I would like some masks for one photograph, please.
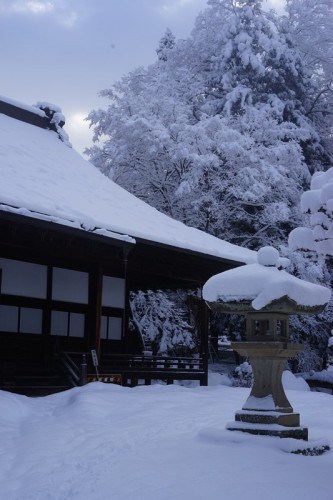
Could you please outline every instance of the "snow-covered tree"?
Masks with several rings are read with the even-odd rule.
[[[301,193],[308,188],[310,173],[320,169],[328,156],[316,129],[319,119],[318,77],[314,78],[314,69],[296,47],[295,23],[263,10],[259,0],[209,0],[207,8],[198,17],[191,35],[185,40],[176,40],[168,30],[157,48],[158,60],[147,68],[137,68],[101,94],[109,100],[109,108],[90,112],[89,119],[94,129],[95,146],[88,151],[93,162],[100,170],[134,194],[158,209],[186,223],[232,242],[255,249],[267,245],[279,246],[285,242],[290,231],[304,223],[299,204]]]
[[[311,73],[314,85],[312,95],[309,95],[309,104],[307,113],[316,124],[320,132],[323,149],[320,160],[328,165],[332,161],[333,153],[332,128],[333,108],[333,4],[331,0],[286,0],[286,7],[287,15],[284,19],[287,23],[287,28],[298,47],[307,66]]]
[[[309,88],[305,115],[310,118],[315,125],[321,141],[316,150],[308,151],[307,160],[311,173],[329,168],[332,163],[333,153],[332,130],[333,102],[333,5],[331,0],[287,0],[286,5],[287,14],[280,20],[280,25],[289,35],[300,51],[304,62],[311,76],[312,84]],[[293,272],[304,279],[329,286],[332,282],[331,265],[325,254],[330,255],[330,212],[327,206],[327,202],[330,196],[322,195],[322,188],[327,184],[330,173],[318,172],[312,177],[311,188],[302,195],[301,206],[303,212],[308,214],[302,225],[291,232],[289,238],[289,248],[285,251],[291,260]],[[298,357],[298,370],[322,369],[328,339],[332,325],[333,305],[332,300],[325,311],[318,317],[293,317],[291,321],[291,331],[295,340],[305,341],[305,350]],[[330,189],[325,186],[324,193]]]
[[[156,50],[157,55],[159,60],[166,61],[168,58],[169,51],[172,50],[175,44],[175,37],[171,31],[170,29],[167,29],[164,36],[160,39],[159,46]]]
[[[155,292],[149,290],[145,292],[141,291],[131,294],[130,302],[131,312],[131,328],[137,330],[141,336],[144,346],[150,345],[154,354],[175,355],[184,355],[192,353],[197,346],[197,341],[196,332],[194,326],[190,324],[188,313],[184,308],[185,299],[183,291],[165,293],[167,292],[159,290]]]
[[[310,227],[300,227],[293,230],[289,236],[289,245],[292,250],[303,250],[309,252],[314,252],[318,257],[323,256],[333,257],[333,166],[325,172],[316,172],[312,177],[310,189],[303,193],[301,200],[301,207],[303,212],[310,215],[309,223]]]
[[[198,18],[191,36],[186,40],[175,41],[170,31],[163,37],[158,50],[159,60],[146,69],[140,67],[124,77],[110,89],[101,92],[111,102],[107,110],[94,111],[88,116],[95,129],[95,141],[106,139],[88,152],[95,165],[121,185],[165,213],[194,226],[231,241],[254,248],[267,244],[282,242],[294,224],[300,222],[298,207],[299,193],[307,186],[308,169],[303,156],[308,150],[315,151],[320,143],[310,120],[306,116],[307,95],[312,84],[299,55],[286,34],[277,31],[278,21],[274,16],[263,11],[259,0],[254,1],[210,0],[207,8]]]
[[[310,190],[304,192],[301,198],[301,210],[308,215],[308,225],[296,228],[289,234],[289,256],[292,262],[294,272],[309,281],[322,284],[330,287],[332,283],[331,259],[333,255],[333,166],[325,172],[316,172],[312,177]],[[332,298],[325,311],[318,318],[293,318],[292,323],[293,336],[297,341],[302,337],[306,344],[306,349],[299,357],[301,371],[308,369],[321,369],[332,327],[333,307]]]

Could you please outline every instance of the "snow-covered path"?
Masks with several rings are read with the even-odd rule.
[[[29,398],[0,391],[0,469],[1,499],[8,500],[204,500],[216,499],[251,500],[333,500],[333,450],[318,457],[309,457],[287,453],[289,440],[253,436],[225,430],[225,424],[233,419],[235,410],[240,409],[246,398],[249,390],[218,385],[205,388],[186,388],[176,385],[171,386],[155,385],[132,389],[98,383],[44,398]],[[310,441],[323,438],[333,443],[333,396],[291,389],[287,394],[296,411],[300,411],[303,425],[309,426]]]

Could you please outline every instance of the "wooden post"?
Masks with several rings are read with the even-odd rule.
[[[95,349],[98,357],[100,360],[100,333],[101,323],[102,299],[103,269],[99,266],[94,268],[90,271],[89,278],[89,314],[88,329],[87,350]]]
[[[199,301],[199,322],[201,337],[200,353],[203,360],[203,366],[205,374],[203,378],[200,381],[200,385],[207,386],[208,384],[208,355],[209,351],[208,347],[209,337],[209,311],[207,306],[204,300]]]
[[[130,302],[130,293],[127,274],[128,272],[128,256],[130,252],[131,248],[123,248],[123,258],[125,287],[124,294],[124,307],[122,321],[122,341],[121,352],[124,353],[133,352],[132,347],[129,336],[128,327],[129,320]]]
[[[51,339],[51,325],[52,293],[52,267],[47,265],[47,291],[45,304],[44,308],[42,334],[44,346],[44,360],[45,366],[49,366],[49,364],[53,362],[53,358],[57,346],[55,345],[56,339]]]
[[[82,360],[80,366],[80,376],[79,385],[82,386],[86,384],[87,382],[87,365],[86,356],[84,353],[82,356]]]

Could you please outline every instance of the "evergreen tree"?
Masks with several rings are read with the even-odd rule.
[[[132,293],[130,303],[132,316],[131,323],[132,329],[136,329],[140,334],[145,347],[151,346],[153,354],[174,355],[188,355],[193,352],[197,345],[197,341],[195,329],[190,323],[187,311],[184,306],[185,300],[185,293],[180,291],[167,293],[164,291],[159,290],[155,292],[149,290],[145,292],[141,291],[136,293]]]
[[[294,229],[289,236],[289,246],[285,253],[291,259],[293,272],[308,281],[331,287],[332,279],[332,268],[330,260],[333,256],[333,166],[327,172],[316,172],[312,177],[310,190],[304,192],[301,198],[301,210],[308,215],[308,225]],[[303,340],[306,346],[305,351],[298,356],[299,371],[307,371],[311,369],[320,369],[325,368],[326,350],[332,327],[333,305],[333,297],[325,310],[319,317],[294,317],[291,322],[293,339],[298,340]]]
[[[273,15],[262,12],[260,1],[211,0],[208,7],[198,18],[191,36],[186,40],[175,41],[170,31],[162,39],[158,48],[159,60],[146,69],[138,68],[108,90],[101,93],[112,102],[106,111],[93,111],[89,117],[95,129],[95,140],[106,136],[106,142],[89,150],[91,159],[101,170],[127,189],[162,211],[189,224],[236,243],[255,248],[267,244],[277,244],[282,242],[295,223],[300,223],[298,204],[300,192],[307,186],[308,170],[305,160],[319,145],[315,131],[306,115],[307,96],[312,83],[302,63],[301,57],[286,34],[277,31],[278,21]]]
[[[260,0],[209,0],[207,9],[198,16],[192,34],[185,40],[175,40],[171,32],[167,31],[157,49],[158,60],[147,68],[137,68],[101,94],[111,102],[106,110],[91,111],[89,118],[94,129],[96,145],[88,151],[94,164],[107,175],[134,194],[163,212],[186,223],[234,243],[256,249],[265,245],[279,246],[285,244],[290,230],[305,223],[299,205],[301,193],[308,188],[311,173],[326,166],[329,158],[327,145],[329,134],[324,139],[318,135],[328,128],[323,111],[317,107],[325,94],[320,91],[320,72],[297,48],[296,21],[263,11]],[[295,335],[314,332],[313,326],[296,317]],[[320,363],[320,346],[310,364]],[[310,271],[325,274],[325,270],[316,264]],[[298,263],[298,271],[305,276],[308,271]],[[314,333],[311,343],[323,344]],[[323,335],[323,339],[328,326],[321,323]],[[157,302],[151,295],[149,300]]]
[[[294,229],[289,236],[289,244],[292,250],[303,250],[313,252],[316,256],[316,260],[323,256],[333,257],[333,166],[325,172],[316,172],[312,177],[310,189],[303,194],[301,200],[301,207],[303,212],[310,214],[309,222],[310,228],[303,227]]]
[[[332,163],[333,153],[332,130],[333,102],[333,5],[331,0],[287,0],[286,5],[287,15],[282,18],[281,23],[301,52],[303,60],[311,75],[312,85],[309,90],[306,112],[316,126],[320,139],[319,147],[307,158],[311,173],[328,168]],[[329,168],[328,173],[318,172],[312,176],[311,189],[302,195],[301,205],[302,211],[309,214],[304,221],[305,227],[299,227],[292,231],[289,237],[289,248],[285,250],[292,263],[292,271],[301,278],[330,287],[332,282],[331,249],[332,219],[328,201],[330,197],[329,177],[331,176]],[[298,371],[319,370],[325,367],[327,344],[332,326],[333,300],[319,317],[292,317],[291,322],[291,333],[294,339],[305,342],[305,350],[298,355]]]
[[[158,49],[156,49],[156,52],[159,60],[166,61],[168,58],[168,54],[170,50],[172,50],[175,44],[175,37],[172,33],[170,29],[167,29],[164,36],[160,40]]]
[[[286,24],[286,29],[301,52],[303,60],[311,75],[313,83],[312,90],[308,97],[309,101],[307,109],[307,114],[315,123],[320,135],[321,151],[317,154],[317,164],[312,172],[326,168],[331,165],[333,156],[332,126],[333,110],[333,4],[331,0],[286,0],[286,7],[287,14],[281,21]],[[316,158],[312,158],[315,164]]]

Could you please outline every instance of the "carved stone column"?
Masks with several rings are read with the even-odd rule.
[[[293,356],[303,349],[302,345],[293,343],[268,341],[270,342],[238,342],[232,344],[232,348],[238,352],[241,356],[249,358],[254,378],[252,390],[242,409],[235,414],[235,422],[227,425],[228,430],[239,430],[253,434],[270,435],[308,440],[308,429],[300,426],[300,413],[295,413],[285,393],[282,383],[282,375],[287,359]]]

